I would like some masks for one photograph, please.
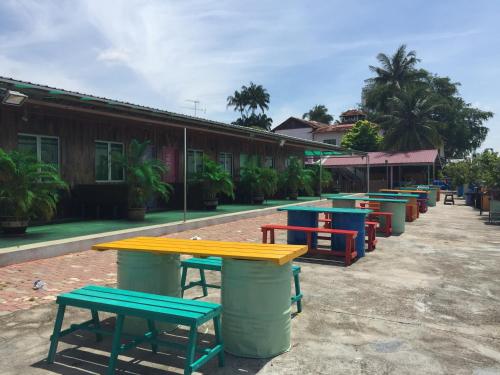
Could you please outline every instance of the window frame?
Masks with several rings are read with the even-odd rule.
[[[186,170],[186,174],[188,179],[193,178],[195,177],[197,173],[202,172],[203,169],[203,161],[201,164],[201,168],[202,170],[199,171],[197,170],[191,172],[188,170],[189,162],[189,152],[193,152],[193,156],[200,152],[202,161],[205,154],[203,150],[199,149],[187,149],[186,161],[187,165],[185,166]],[[194,159],[194,164],[193,164],[196,170],[196,157]]]
[[[119,180],[115,180],[111,179],[112,171],[111,145],[113,144],[122,146],[122,155],[125,155],[125,147],[123,142],[108,141],[97,139],[94,142],[94,178],[96,183],[110,183],[125,182],[126,180],[125,172],[125,168],[123,168],[123,179]],[[96,153],[95,155],[96,149],[96,143],[106,143],[108,151],[108,180],[98,180],[96,170],[95,163]]]
[[[337,138],[327,138],[329,139],[325,139],[321,142],[328,144],[337,146]],[[334,141],[334,143],[330,142],[327,141]]]
[[[232,177],[234,173],[234,154],[231,152],[219,152],[218,155],[218,163],[223,166],[224,169],[227,173],[228,171],[231,177]],[[226,157],[229,155],[231,159],[230,169],[231,170],[227,171],[226,166]],[[222,156],[224,156],[224,163],[221,163],[220,158]]]
[[[264,163],[264,167],[268,168],[275,169],[275,160],[274,156],[265,156]],[[269,158],[271,161],[271,166],[268,166],[266,165],[268,160]]]
[[[41,159],[41,153],[42,155],[41,146],[41,139],[43,138],[56,139],[57,141],[57,170],[60,171],[61,158],[60,137],[58,136],[52,136],[36,134],[26,133],[17,133],[18,138],[17,141],[17,147],[19,147],[19,136],[34,137],[36,141],[36,157],[38,162],[43,162]],[[46,164],[50,164],[52,163],[48,163]]]

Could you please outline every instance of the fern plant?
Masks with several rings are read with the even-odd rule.
[[[213,200],[217,198],[217,194],[222,193],[234,199],[234,185],[230,175],[227,171],[224,170],[222,166],[213,160],[205,156],[204,155],[202,162],[202,170],[196,174],[195,180],[201,184],[203,190],[204,200]]]
[[[31,154],[16,151],[6,152],[0,148],[0,217],[2,221],[12,220],[15,221],[26,221],[32,219],[49,220],[55,215],[57,203],[60,196],[60,192],[68,189],[67,184],[62,180],[56,167],[46,163],[40,162]]]

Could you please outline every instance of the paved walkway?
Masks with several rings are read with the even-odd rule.
[[[84,252],[8,266],[0,269],[0,315],[22,309],[27,309],[40,304],[53,301],[58,294],[89,284],[104,285],[112,285],[116,283],[116,253],[112,251],[106,252],[97,252],[90,250]],[[286,221],[286,213],[277,213],[250,219],[238,220],[230,224],[216,225],[194,230],[187,231],[171,235],[168,237],[189,238],[197,235],[205,239],[250,242],[261,242],[260,224],[265,223],[280,223]],[[36,280],[41,280],[46,284],[42,289],[34,290],[33,285]]]
[[[438,205],[414,223],[408,224],[403,235],[380,239],[377,250],[347,268],[324,262],[302,262],[301,284],[304,295],[304,310],[291,320],[292,347],[290,351],[272,359],[246,359],[227,355],[226,368],[218,369],[213,361],[202,368],[202,373],[219,375],[234,374],[358,374],[487,375],[500,374],[500,226],[488,226],[476,211],[462,205],[448,206]],[[55,306],[40,299],[32,302],[38,306],[0,316],[0,363],[2,375],[67,375],[104,374],[109,356],[110,338],[97,345],[91,335],[76,332],[63,340],[54,365],[48,366],[44,361],[54,320]],[[34,272],[56,266],[61,274],[52,270],[53,279],[46,279],[48,288],[70,289],[93,278],[113,282],[114,265],[114,254],[87,252],[80,255],[30,263],[2,269],[0,277],[19,278],[15,285],[21,293],[38,293],[30,290]],[[120,356],[118,368],[128,374],[152,374],[179,373],[183,361],[181,353],[170,350],[152,356],[149,350],[137,349]],[[178,234],[183,237],[198,235],[203,238],[260,241],[259,223],[284,221],[284,215],[277,214]],[[88,318],[88,312],[70,309],[65,324]],[[219,291],[211,290],[207,300],[220,301]],[[200,291],[194,288],[188,292],[187,298],[200,296]],[[212,331],[201,335],[202,340],[213,340]],[[80,279],[73,284],[65,284],[70,276]],[[174,334],[186,337],[185,331],[179,330]],[[4,305],[9,306],[14,303],[10,298]]]

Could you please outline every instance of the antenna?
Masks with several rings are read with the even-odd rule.
[[[193,103],[193,106],[191,107],[182,107],[188,109],[195,111],[194,112],[194,116],[196,117],[198,112],[205,113],[206,113],[206,108],[199,108],[200,104],[200,101],[198,100],[187,99],[185,101]]]

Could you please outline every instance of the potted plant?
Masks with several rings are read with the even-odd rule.
[[[277,190],[278,178],[276,171],[270,168],[261,168],[255,163],[249,163],[248,165],[242,168],[241,177],[241,184],[248,193],[252,202],[256,204],[262,204],[266,196],[268,197],[275,194]]]
[[[0,148],[0,226],[5,234],[21,235],[25,233],[31,219],[49,220],[54,216],[60,192],[67,189],[67,185],[60,177],[57,168],[49,164],[38,162],[33,155],[16,151],[6,152]]]
[[[149,140],[141,143],[134,138],[129,145],[127,154],[122,156],[117,157],[119,163],[125,170],[128,189],[128,219],[141,221],[145,219],[146,205],[147,203],[156,193],[167,202],[170,197],[172,186],[162,181],[162,177],[168,170],[166,165],[161,161],[154,159],[148,159],[145,154],[150,143]]]
[[[320,172],[320,166],[316,164],[307,167],[307,169],[312,171],[312,183],[313,189],[315,194],[319,196],[320,192],[324,193],[331,187],[333,180],[332,173],[328,169],[322,168],[321,173]],[[321,190],[320,187],[320,174],[321,176]]]
[[[311,170],[304,168],[301,161],[296,157],[289,157],[289,164],[284,173],[284,182],[286,185],[289,199],[293,200],[297,199],[299,190],[305,191],[307,194],[312,195],[313,193],[311,186],[312,183],[313,173]]]
[[[230,175],[227,171],[224,170],[222,166],[204,155],[202,162],[202,171],[196,175],[196,180],[201,186],[203,193],[203,204],[207,210],[215,210],[218,205],[218,199],[217,195],[220,193],[224,194],[234,199],[234,185]]]

